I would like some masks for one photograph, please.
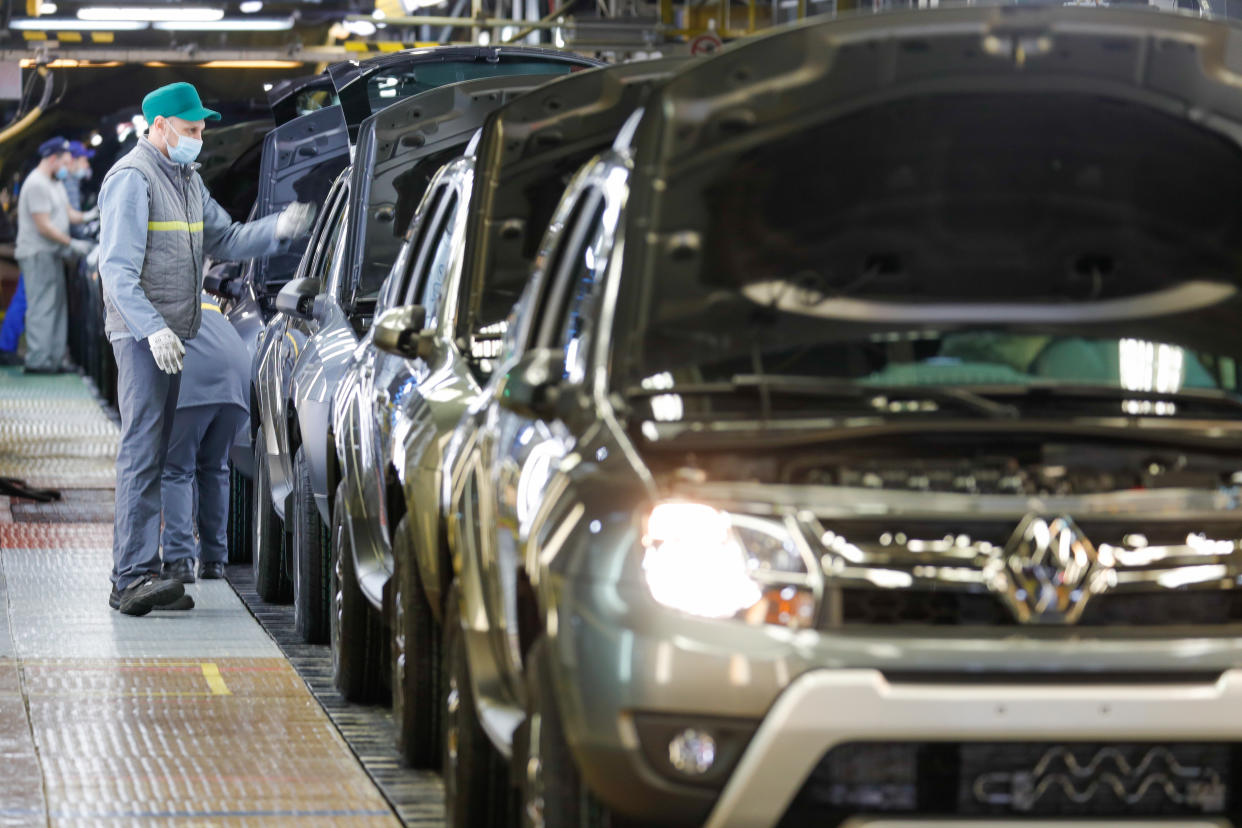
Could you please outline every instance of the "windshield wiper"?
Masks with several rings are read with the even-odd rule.
[[[1206,388],[1184,388],[1171,392],[1131,390],[1114,386],[1067,383],[1043,382],[1031,384],[992,386],[983,391],[987,396],[1020,398],[1026,400],[1042,398],[1049,399],[1077,398],[1091,400],[1110,400],[1196,403],[1242,409],[1242,397],[1220,389]]]
[[[797,375],[738,374],[726,381],[671,385],[665,388],[640,387],[628,389],[625,395],[630,398],[654,397],[669,394],[697,395],[728,394],[744,391],[756,392],[764,401],[765,416],[770,409],[767,399],[771,394],[832,398],[846,398],[859,400],[876,398],[919,399],[952,404],[990,418],[1016,418],[1020,414],[1016,406],[995,401],[971,390],[949,386],[917,386],[862,384],[847,380]]]

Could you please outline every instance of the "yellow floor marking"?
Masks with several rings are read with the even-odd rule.
[[[203,675],[213,695],[231,695],[231,691],[224,681],[215,663],[202,663],[201,667]]]

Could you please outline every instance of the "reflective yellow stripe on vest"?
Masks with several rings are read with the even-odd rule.
[[[201,302],[201,310],[209,310],[214,311],[218,313],[222,313],[221,309],[217,305],[207,302]]]
[[[176,231],[203,232],[203,222],[201,221],[190,223],[183,221],[148,221],[148,229],[152,231]]]

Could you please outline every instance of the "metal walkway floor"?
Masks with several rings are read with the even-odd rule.
[[[24,478],[30,485],[62,488],[64,500],[46,505],[0,497],[0,826],[111,825],[156,822],[183,825],[301,824],[400,825],[395,815],[299,675],[226,582],[201,582],[187,588],[198,604],[192,612],[156,612],[144,618],[126,617],[108,608],[113,471],[117,431],[79,376],[25,377],[17,369],[0,368],[0,476]]]

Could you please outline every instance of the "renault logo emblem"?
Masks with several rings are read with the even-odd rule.
[[[1006,545],[1003,553],[1006,578],[999,579],[1004,586],[999,591],[1019,622],[1025,624],[1072,624],[1078,621],[1093,591],[1093,582],[1100,576],[1106,576],[1108,568],[1099,564],[1095,548],[1072,520],[1065,516],[1049,519],[1029,514],[1021,522]]]

